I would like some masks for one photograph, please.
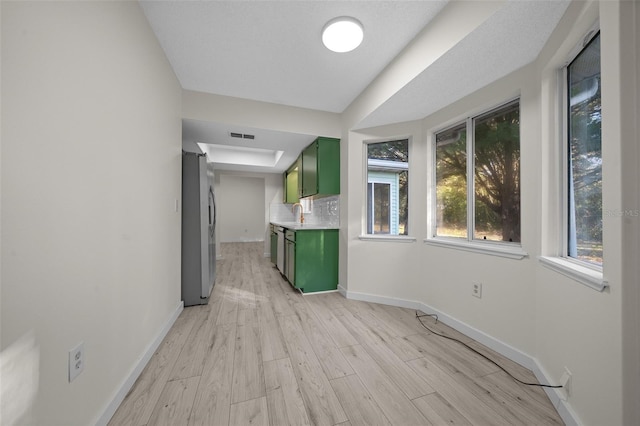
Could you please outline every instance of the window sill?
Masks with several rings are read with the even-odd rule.
[[[425,244],[448,248],[501,257],[519,260],[529,256],[523,249],[518,246],[509,246],[501,244],[483,243],[470,242],[466,240],[458,241],[440,238],[428,238],[424,240]]]
[[[411,243],[416,241],[416,238],[414,237],[399,235],[375,235],[368,234],[364,235],[360,235],[358,238],[364,241],[377,241],[392,242]]]
[[[538,258],[542,265],[552,270],[570,278],[595,290],[602,292],[608,285],[607,281],[604,278],[602,272],[583,266],[569,260],[559,257],[545,256],[541,256]]]

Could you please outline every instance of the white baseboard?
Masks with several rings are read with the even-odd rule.
[[[551,379],[536,359],[505,343],[481,331],[422,302],[390,297],[350,291],[339,285],[338,290],[345,298],[362,301],[389,305],[422,311],[424,313],[438,315],[438,320],[515,362],[532,371],[540,383],[551,383]],[[552,388],[543,388],[565,424],[569,426],[578,426],[582,424],[568,402],[561,398],[559,390]]]
[[[307,293],[301,292],[303,296],[311,296],[321,294],[334,293],[339,291],[337,290],[325,290],[327,291],[323,291],[311,292]]]
[[[582,425],[576,413],[572,409],[570,405],[562,398],[560,389],[550,388],[543,388],[543,389],[554,406],[562,419],[567,426],[577,426]],[[549,376],[541,365],[534,358],[535,366],[531,369],[539,382],[549,383]]]
[[[147,347],[135,364],[127,378],[123,382],[118,390],[99,418],[94,424],[97,426],[106,426],[132,387],[155,352],[158,348],[169,331],[184,308],[184,303],[182,300],[170,317],[165,323],[158,333],[156,337]]]
[[[337,290],[343,297],[348,298],[347,295],[347,290],[339,284],[338,285]]]

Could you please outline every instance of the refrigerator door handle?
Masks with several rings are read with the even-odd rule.
[[[210,186],[209,191],[210,202],[209,211],[209,224],[212,225],[211,235],[213,236],[213,232],[214,232],[217,220],[216,204],[215,195],[212,188]],[[212,217],[211,210],[213,210],[213,219]]]

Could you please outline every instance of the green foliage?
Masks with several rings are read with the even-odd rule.
[[[368,157],[370,159],[374,159],[391,161],[408,162],[408,140],[403,140],[385,142],[375,143],[367,145]]]
[[[519,103],[512,103],[498,110],[474,119],[474,191],[475,207],[474,218],[477,238],[495,239],[495,233],[504,241],[520,241],[520,156],[519,133]],[[466,170],[467,166],[466,133],[461,125],[437,135],[436,168],[438,208],[442,208],[442,222],[447,227],[459,228],[466,225]]]

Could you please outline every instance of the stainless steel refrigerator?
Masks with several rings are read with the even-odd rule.
[[[185,306],[207,304],[215,282],[216,267],[215,238],[216,212],[213,164],[208,162],[205,154],[201,154],[183,151],[182,156],[182,263],[181,280],[182,298]]]

